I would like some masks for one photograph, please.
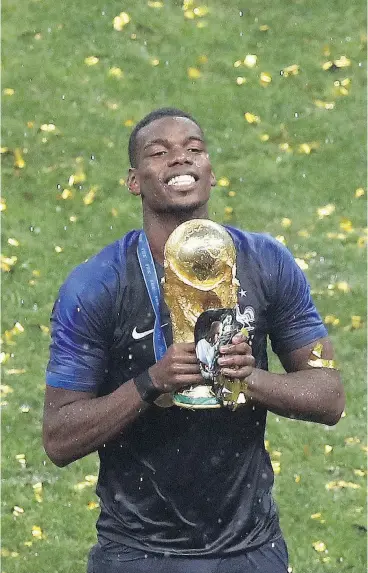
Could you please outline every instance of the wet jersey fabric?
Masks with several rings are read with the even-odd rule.
[[[267,410],[259,406],[246,405],[233,412],[226,410],[190,410],[173,407],[165,409],[152,405],[116,438],[99,449],[100,469],[97,490],[101,506],[97,527],[99,538],[151,553],[190,556],[221,556],[252,550],[281,536],[276,508],[271,493],[274,478],[269,456],[263,445]],[[130,379],[147,369],[155,362],[153,344],[154,315],[139,265],[136,251],[139,231],[132,231],[74,270],[61,288],[52,313],[52,340],[45,382],[51,386],[73,390],[94,392],[98,396],[109,394]],[[267,336],[275,353],[281,355],[324,337],[327,333],[311,299],[309,286],[304,275],[287,249],[267,235],[250,233],[227,227],[235,243],[237,254],[237,277],[240,283],[236,318],[249,330],[257,368],[267,369]],[[169,310],[161,298],[161,322],[167,345],[173,343]],[[156,263],[158,278],[163,277],[163,268]]]

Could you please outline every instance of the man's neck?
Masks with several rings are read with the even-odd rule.
[[[161,264],[164,262],[164,247],[170,234],[182,223],[186,221],[198,218],[208,219],[209,218],[207,206],[203,206],[195,211],[187,213],[167,213],[163,214],[151,213],[143,213],[143,227],[148,239],[153,258]]]

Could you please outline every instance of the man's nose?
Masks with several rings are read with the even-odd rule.
[[[180,148],[180,149],[176,148],[178,149],[172,149],[171,153],[170,154],[168,165],[170,166],[187,164],[192,164],[193,162],[190,156],[190,152],[188,150]]]

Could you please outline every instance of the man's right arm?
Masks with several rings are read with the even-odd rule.
[[[48,385],[46,387],[43,429],[43,437],[45,450],[50,459],[57,465],[62,467],[102,447],[107,442],[115,438],[144,411],[150,406],[142,399],[133,380],[128,380],[112,393],[98,398],[93,392],[85,392],[58,388]],[[190,385],[199,384],[203,381],[196,356],[194,343],[181,343],[171,345],[161,360],[147,370],[154,385],[161,393],[168,393]]]

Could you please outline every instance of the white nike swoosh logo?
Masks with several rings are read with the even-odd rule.
[[[137,327],[134,327],[132,334],[133,339],[138,340],[139,340],[153,333],[155,329],[151,329],[146,331],[141,332],[137,332]],[[161,326],[161,328],[162,328],[168,325],[168,323],[166,323]]]

